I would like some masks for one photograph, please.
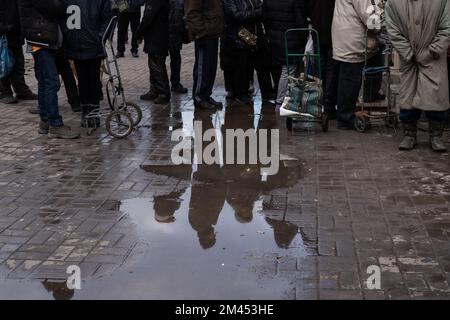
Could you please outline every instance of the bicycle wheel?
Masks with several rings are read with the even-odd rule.
[[[136,104],[135,103],[127,102],[125,107],[124,107],[120,109],[128,113],[129,113],[133,121],[133,126],[136,127],[141,123],[143,117],[141,108]]]

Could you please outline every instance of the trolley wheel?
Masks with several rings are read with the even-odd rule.
[[[288,131],[293,131],[294,122],[293,118],[289,117],[287,117],[286,120],[286,124]]]
[[[119,111],[114,111],[107,117],[106,122],[106,128],[109,134],[114,137],[120,139],[125,138],[130,135],[133,130],[133,121],[129,113],[121,110]]]
[[[370,125],[369,118],[365,116],[356,116],[355,121],[355,128],[357,132],[364,133],[368,129]]]
[[[128,113],[131,117],[133,122],[133,126],[136,127],[141,123],[143,116],[141,108],[136,104],[135,103],[127,102],[126,105],[126,107],[123,107],[120,109]]]
[[[399,120],[397,115],[398,114],[390,112],[392,113],[388,113],[385,118],[385,126],[389,128],[394,129],[398,127]]]
[[[322,122],[321,120],[322,127],[322,131],[325,133],[329,131],[329,120],[328,115],[324,113],[322,116]]]
[[[112,81],[108,81],[106,85],[106,90],[107,100],[111,110],[114,110],[115,108],[116,100],[114,97],[113,91],[115,90],[114,84]]]

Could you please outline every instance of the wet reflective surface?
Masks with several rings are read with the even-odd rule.
[[[39,121],[24,108],[33,106],[32,102],[14,106],[1,105],[0,134],[0,298],[75,299],[145,299],[400,299],[450,298],[449,191],[450,164],[447,154],[434,154],[428,149],[426,132],[419,132],[420,148],[410,153],[397,152],[399,133],[389,129],[378,127],[363,135],[353,132],[336,130],[332,121],[329,134],[323,134],[318,126],[300,124],[293,133],[286,132],[284,120],[277,117],[272,105],[261,103],[257,91],[253,107],[229,103],[224,110],[216,113],[195,111],[188,95],[174,96],[171,105],[157,106],[139,100],[138,96],[148,90],[148,76],[145,56],[139,59],[127,58],[121,60],[128,97],[141,105],[144,111],[143,125],[126,140],[113,140],[102,127],[92,136],[82,135],[82,139],[73,141],[49,140],[35,132]],[[267,175],[267,164],[231,164],[225,161],[233,149],[227,149],[227,129],[243,129],[261,133],[265,130],[279,129],[280,142],[279,151],[267,142],[260,144],[254,153],[278,154],[279,170],[276,175]],[[188,163],[176,166],[171,162],[171,152],[180,142],[171,138],[180,129],[187,144],[209,131],[222,138],[212,154],[219,160],[215,165],[198,164],[199,152],[195,147],[183,158]],[[378,265],[382,271],[382,289],[366,290],[367,266]],[[65,285],[67,268],[73,265],[81,267],[81,290],[69,290]],[[192,48],[188,47],[184,53],[183,84],[190,86],[193,60]],[[76,127],[79,122],[78,115],[71,113],[62,93],[60,99],[66,122]],[[223,82],[219,75],[214,95],[218,100],[225,101]],[[201,150],[206,150],[213,141],[200,141]],[[195,132],[195,121],[201,121],[201,132]],[[26,79],[33,84],[32,73]]]

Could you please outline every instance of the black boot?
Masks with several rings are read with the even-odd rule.
[[[430,121],[429,125],[430,131],[430,143],[433,150],[437,152],[445,152],[448,150],[447,149],[442,139],[444,128],[444,122],[434,122]]]
[[[405,151],[409,151],[413,149],[417,146],[417,122],[404,122],[403,125],[404,133],[404,137],[402,141],[400,142],[399,146],[399,150]]]

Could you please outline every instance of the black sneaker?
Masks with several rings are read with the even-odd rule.
[[[26,101],[34,101],[38,100],[38,95],[30,91],[24,94],[17,95],[17,97],[15,97],[19,100]]]
[[[135,58],[139,58],[139,56],[138,51],[131,51],[132,56]]]
[[[14,104],[18,103],[18,100],[12,95],[5,94],[5,95],[0,96],[0,103],[9,104]]]
[[[142,100],[151,101],[157,98],[158,96],[158,94],[154,92],[150,91],[145,94],[140,96],[141,101]]]
[[[125,57],[124,56],[124,52],[118,52],[115,57],[117,58],[117,59]]]
[[[186,94],[188,93],[188,89],[184,87],[179,83],[180,84],[172,85],[171,91],[180,94]]]
[[[208,103],[213,105],[217,108],[222,109],[223,107],[223,103],[221,102],[219,102],[215,100],[211,97],[207,100]]]

